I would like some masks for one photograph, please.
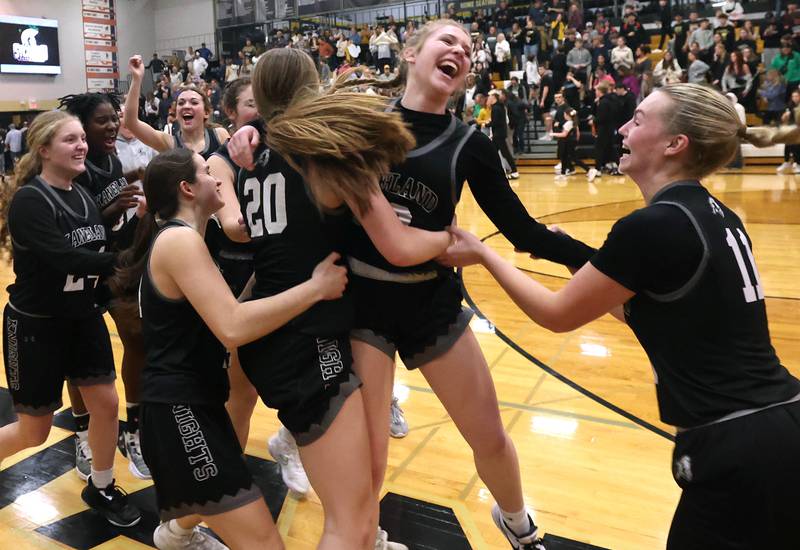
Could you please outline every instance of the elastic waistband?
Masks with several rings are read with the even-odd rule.
[[[419,283],[436,279],[439,275],[437,271],[415,272],[417,273],[405,272],[390,272],[371,265],[352,257],[348,257],[347,262],[353,274],[366,278],[380,281],[407,284]]]
[[[746,416],[767,410],[772,408],[797,402],[800,402],[800,393],[788,400],[776,403],[759,408],[747,409],[731,413],[716,420],[689,428],[685,428],[677,427],[677,433],[681,433],[721,423]]]

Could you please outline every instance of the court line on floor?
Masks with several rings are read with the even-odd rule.
[[[463,295],[466,302],[475,312],[479,318],[485,319],[494,325],[496,335],[521,355],[549,374],[580,393],[636,424],[654,433],[671,441],[676,440],[674,435],[656,426],[603,398],[562,374],[531,354],[506,335],[487,317],[481,312],[464,285],[461,268],[458,272]]]

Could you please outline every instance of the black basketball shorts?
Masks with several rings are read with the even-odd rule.
[[[39,317],[21,313],[6,304],[3,316],[3,351],[6,376],[14,407],[17,412],[41,417],[61,408],[63,383],[66,378],[76,386],[88,386],[113,382],[116,377],[113,354],[109,334],[104,320],[100,312],[83,319]]]
[[[778,406],[738,418],[678,433],[673,456],[673,475],[683,490],[670,530],[667,546],[668,550],[795,550],[800,547],[800,506],[797,501],[800,490],[800,402]]]
[[[398,352],[407,369],[419,368],[447,352],[468,328],[473,311],[462,306],[462,293],[458,278],[454,273],[440,276],[432,280],[413,283],[402,283],[382,281],[352,275],[349,285],[355,299],[355,324],[351,336],[382,351],[392,358]]]
[[[230,511],[262,498],[261,492],[254,484],[245,462],[239,442],[224,405],[142,403],[140,413],[141,447],[144,459],[151,472],[155,487],[160,518],[165,521],[193,514],[214,515]]]
[[[295,327],[287,326],[238,349],[240,363],[244,372],[256,389],[263,402],[269,407],[278,410],[278,417],[286,428],[292,433],[298,445],[303,446],[313,443],[327,431],[348,397],[361,386],[361,381],[352,370],[352,357],[348,333],[329,336],[306,334]]]

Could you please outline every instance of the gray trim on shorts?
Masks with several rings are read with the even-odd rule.
[[[458,315],[456,319],[448,328],[447,333],[439,336],[434,343],[412,357],[402,358],[404,365],[410,370],[419,368],[439,357],[451,349],[468,327],[471,319],[474,314],[473,310],[462,306],[462,310]]]
[[[298,446],[305,446],[311,444],[324,435],[333,422],[343,406],[348,397],[358,389],[363,384],[356,374],[351,372],[347,381],[343,383],[339,386],[339,393],[331,399],[328,409],[319,423],[312,424],[309,428],[307,432],[291,432]]]
[[[108,374],[86,377],[80,377],[76,378],[70,377],[64,377],[72,384],[77,387],[90,386],[113,383],[117,379],[115,370],[113,368]]]
[[[194,514],[205,516],[217,515],[237,509],[257,500],[263,497],[261,490],[253,484],[248,488],[239,489],[235,495],[225,495],[218,501],[211,501],[203,503],[188,503],[182,504],[176,507],[159,511],[161,521],[167,521]]]
[[[352,329],[350,332],[350,337],[357,340],[365,343],[377,349],[385,354],[390,358],[394,360],[397,349],[396,345],[383,336],[378,334],[370,329]]]
[[[31,416],[40,417],[51,414],[60,409],[63,405],[63,401],[59,399],[58,401],[55,401],[50,404],[42,406],[34,407],[14,402],[13,409],[14,407],[15,412]],[[12,402],[13,400],[13,394],[12,396]]]

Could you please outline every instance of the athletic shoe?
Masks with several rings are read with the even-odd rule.
[[[575,171],[573,170],[567,170],[563,172],[562,175],[566,176],[570,176],[575,174]]]
[[[519,179],[519,173],[516,171],[515,171],[508,174],[508,178],[511,179]]]
[[[562,166],[560,162],[554,166],[554,170],[556,173],[560,173],[561,172],[561,168]]]
[[[310,490],[310,484],[301,461],[296,444],[292,441],[287,441],[282,435],[282,431],[279,431],[268,440],[268,448],[272,456],[280,466],[282,479],[287,487],[293,492],[304,496]]]
[[[400,406],[397,398],[393,396],[391,404],[390,435],[395,438],[402,438],[408,435],[409,429],[408,424],[404,416],[404,412]]]
[[[153,536],[153,540],[156,547],[160,550],[177,550],[181,549],[202,550],[229,550],[227,546],[213,537],[202,531],[199,527],[195,527],[189,535],[178,535],[168,528],[168,522],[160,524],[155,530]]]
[[[794,163],[787,162],[783,162],[776,170],[777,173],[787,173],[791,171],[792,171],[792,164]]]
[[[592,168],[588,171],[587,175],[588,179],[589,182],[593,182],[600,174],[599,172],[596,168]]]
[[[137,479],[151,479],[151,474],[147,465],[142,455],[140,443],[140,434],[138,430],[132,433],[125,431],[119,436],[123,443],[120,449],[123,455],[129,459],[129,470]]]
[[[510,529],[503,518],[499,506],[495,503],[492,509],[492,517],[495,523],[511,545],[514,550],[546,550],[542,540],[537,537],[538,531],[529,513],[528,517],[531,528],[530,532],[520,537]]]
[[[75,438],[75,469],[78,476],[84,481],[88,479],[91,473],[92,455],[91,450],[88,443],[88,439],[82,439],[76,435]]]
[[[137,524],[141,518],[141,514],[139,510],[128,502],[128,496],[120,487],[114,484],[114,480],[104,489],[96,488],[89,477],[86,487],[82,490],[81,497],[85,503],[102,516],[111,524],[120,527],[129,527]]]
[[[403,544],[389,541],[387,532],[378,527],[375,543],[375,550],[408,550],[407,546]]]

